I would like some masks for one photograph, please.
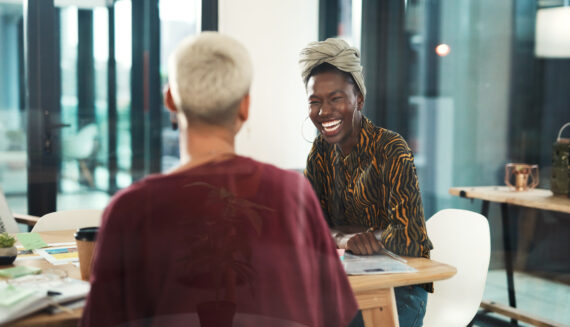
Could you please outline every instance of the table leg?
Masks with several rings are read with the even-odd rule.
[[[482,206],[481,213],[483,216],[489,220],[488,214],[489,210],[489,201],[485,200],[482,201]]]
[[[508,220],[508,204],[504,203],[501,203],[502,226],[503,232],[503,240],[505,260],[505,265],[507,277],[507,282],[509,301],[509,305],[512,307],[516,307],[516,301],[514,284],[513,271],[512,249],[511,245],[510,230]],[[511,318],[511,323],[518,327],[517,320]]]
[[[395,301],[394,289],[391,288],[374,291],[364,292],[356,294],[356,298],[360,309],[361,309],[365,327],[371,327],[378,326],[387,327],[392,326],[399,327],[397,308]]]

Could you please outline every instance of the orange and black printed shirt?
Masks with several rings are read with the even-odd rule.
[[[329,144],[319,134],[308,157],[305,175],[310,181],[319,199],[329,226],[350,225],[358,225],[383,230],[381,241],[387,249],[401,255],[429,258],[429,252],[433,247],[427,235],[421,197],[412,153],[406,142],[399,134],[373,125],[371,121],[363,117],[361,133],[355,149],[344,157],[338,146]]]

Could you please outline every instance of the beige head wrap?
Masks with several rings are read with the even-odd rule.
[[[366,93],[362,71],[362,67],[360,64],[360,54],[357,48],[350,46],[345,40],[334,38],[328,38],[327,40],[319,42],[312,42],[305,48],[301,51],[299,62],[303,81],[306,82],[312,69],[325,62],[330,64],[342,71],[350,73],[354,79],[363,97],[365,97]]]

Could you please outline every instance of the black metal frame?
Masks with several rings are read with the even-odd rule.
[[[56,210],[56,201],[59,166],[61,162],[60,134],[55,131],[62,126],[58,121],[60,114],[60,103],[59,40],[57,30],[57,11],[54,7],[53,0],[26,0],[24,7],[24,18],[25,72],[27,95],[26,107],[27,111],[28,197],[28,213],[37,217]]]
[[[161,137],[162,125],[162,100],[160,82],[160,28],[158,0],[132,1],[132,57],[131,80],[131,107],[130,112],[132,157],[131,168],[131,174],[134,181],[139,180],[148,173],[155,173],[161,171],[162,141]]]
[[[78,9],[78,33],[77,56],[77,100],[78,100],[77,115],[78,121],[77,132],[83,127],[92,123],[95,121],[95,66],[93,52],[94,48],[93,23],[93,11],[90,9]]]
[[[219,27],[218,18],[218,0],[202,0],[201,24],[201,31],[217,31]]]
[[[338,36],[338,25],[340,21],[340,5],[339,0],[319,0],[319,17],[318,30],[319,40],[322,41],[328,38]]]
[[[108,121],[108,157],[109,185],[108,192],[113,195],[117,190],[117,183],[118,163],[117,148],[118,144],[117,139],[117,123],[118,119],[116,85],[116,71],[115,48],[115,21],[114,6],[112,5],[107,8],[108,16],[108,54],[107,71]]]

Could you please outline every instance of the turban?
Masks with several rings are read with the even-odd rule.
[[[340,70],[351,74],[355,81],[363,97],[365,97],[366,91],[362,70],[360,63],[360,54],[357,48],[350,46],[345,40],[334,38],[330,38],[321,42],[312,42],[305,48],[301,51],[300,56],[299,63],[303,80],[306,83],[311,72],[315,67],[323,63],[328,63],[334,66]]]

